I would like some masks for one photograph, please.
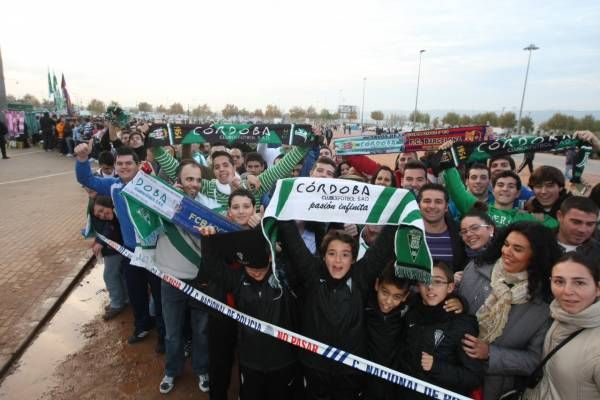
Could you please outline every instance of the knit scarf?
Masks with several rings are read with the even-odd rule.
[[[199,236],[196,227],[210,225],[215,227],[218,232],[229,232],[241,230],[240,226],[229,221],[215,212],[211,208],[219,205],[202,197],[195,200],[186,196],[158,178],[140,171],[122,190],[130,219],[134,227],[137,244],[134,254],[133,265],[143,265],[146,259],[153,259],[156,245],[159,235],[164,233],[175,248],[193,264],[198,264],[199,258],[198,252],[190,246],[175,225],[188,234]],[[196,200],[202,200],[202,204]]]
[[[553,300],[550,306],[550,313],[554,321],[546,334],[544,343],[543,356],[545,356],[570,335],[576,331],[583,328],[594,328],[600,326],[600,300],[596,302],[577,314],[569,314],[561,308],[557,300]],[[551,392],[550,377],[548,373],[544,373],[543,377],[537,386],[533,389],[527,390],[524,397],[529,400],[547,399],[551,397],[550,392]]]
[[[560,306],[557,300],[553,300],[550,306],[550,313],[554,321],[547,333],[544,346],[544,355],[551,351],[557,345],[568,336],[572,333],[582,328],[594,328],[600,326],[600,301],[597,301],[577,314],[571,314],[563,310]]]
[[[313,142],[314,136],[311,125],[307,124],[178,124],[169,123],[165,124],[154,124],[149,127],[149,142],[151,147],[161,147],[167,145],[203,143],[218,143],[224,141],[231,143],[235,142],[246,143],[262,143],[279,147],[283,144],[293,145],[303,147],[309,147]]]
[[[448,128],[389,134],[347,137],[334,139],[334,144],[336,155],[353,155],[376,154],[410,152],[436,150],[442,144],[449,140],[458,141],[479,141],[484,139],[489,128],[485,126],[472,126],[466,127]]]
[[[398,229],[395,236],[396,275],[400,277],[428,282],[430,278],[432,260],[425,238],[423,220],[414,196],[410,191],[344,180],[320,178],[289,178],[279,180],[270,203],[265,212],[262,224],[264,234],[271,245],[273,260],[275,260],[275,244],[277,240],[277,220],[299,220],[323,222],[341,222],[351,224],[397,225]]]
[[[491,279],[491,285],[492,291],[484,303],[479,309],[476,314],[479,324],[479,338],[489,343],[491,343],[502,334],[508,319],[512,304],[523,304],[528,302],[530,298],[528,291],[528,272],[510,273],[506,272],[501,257],[496,263],[493,268]]]
[[[469,142],[455,142],[450,150],[455,166],[457,166],[461,163],[468,163],[481,162],[496,156],[516,154],[528,152],[559,151],[574,148],[580,148],[573,169],[573,177],[572,182],[579,183],[581,180],[581,176],[591,153],[592,149],[591,145],[579,139],[573,135],[551,135],[547,136],[516,136],[508,138],[502,138],[494,140]],[[446,151],[441,150],[436,158],[441,159],[443,163],[448,157],[444,155]]]

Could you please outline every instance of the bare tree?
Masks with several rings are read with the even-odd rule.
[[[96,115],[104,113],[106,111],[106,107],[104,103],[101,101],[97,99],[92,99],[89,103],[87,107],[87,110]]]

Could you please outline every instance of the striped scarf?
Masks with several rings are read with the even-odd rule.
[[[418,205],[412,193],[407,190],[386,187],[345,180],[318,178],[291,178],[279,180],[271,201],[265,212],[262,223],[264,235],[271,244],[273,259],[275,261],[275,243],[277,239],[277,220],[299,220],[323,222],[341,222],[351,224],[397,225],[398,229],[395,237],[396,275],[404,278],[425,281],[430,279],[432,260],[425,240],[424,225]]]

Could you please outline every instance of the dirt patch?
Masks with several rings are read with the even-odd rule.
[[[33,342],[9,376],[0,385],[0,398],[8,400],[34,399],[70,400],[74,399],[97,400],[165,399],[157,390],[164,371],[164,356],[155,353],[156,333],[152,331],[147,339],[139,344],[129,345],[126,339],[133,331],[133,316],[130,309],[111,321],[105,322],[101,317],[104,306],[108,301],[102,278],[103,264],[98,264],[82,280],[47,326]],[[177,379],[175,388],[169,395],[169,399],[208,399],[208,395],[201,392],[198,387],[198,382],[191,369],[191,360],[187,360],[182,376]],[[237,399],[237,381],[230,391],[230,399]]]

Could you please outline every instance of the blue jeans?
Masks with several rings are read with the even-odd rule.
[[[166,330],[165,341],[166,352],[165,357],[165,375],[173,377],[179,376],[185,363],[184,352],[183,329],[187,309],[190,305],[192,336],[192,368],[195,374],[199,375],[208,373],[208,334],[207,330],[208,318],[207,311],[194,299],[162,280],[161,285],[161,295],[163,316]]]
[[[143,268],[131,265],[129,259],[123,257],[121,262],[126,281],[129,298],[133,310],[135,331],[137,332],[150,330],[155,325],[157,332],[160,337],[164,337],[165,333],[161,304],[161,279]],[[149,304],[148,287],[150,287],[151,294],[154,300],[156,314],[153,320],[149,313]]]
[[[111,308],[118,309],[124,307],[128,302],[127,290],[121,262],[122,262],[122,256],[118,254],[114,254],[116,255],[104,256],[104,267],[103,278],[109,295],[110,305]]]
[[[74,152],[74,142],[73,138],[69,136],[70,137],[66,137],[65,140],[67,152],[66,154],[73,154]]]

